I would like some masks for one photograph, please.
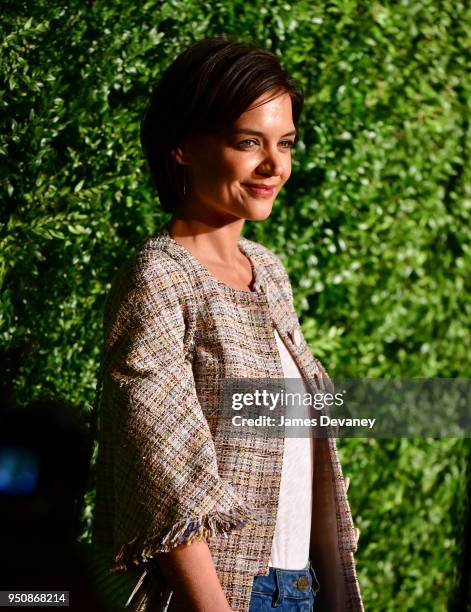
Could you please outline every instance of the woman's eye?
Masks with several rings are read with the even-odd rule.
[[[251,148],[249,145],[253,144],[251,143],[257,144],[257,141],[253,139],[247,139],[240,142],[239,145],[243,146],[245,148]]]
[[[256,140],[252,139],[247,139],[240,142],[239,145],[243,147],[244,148],[252,148],[252,145],[254,145],[258,144]],[[280,145],[281,144],[283,148],[292,148],[295,146],[295,142],[290,140],[284,140],[286,141],[281,141]]]

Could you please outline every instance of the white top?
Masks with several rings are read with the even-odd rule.
[[[278,510],[274,537],[269,565],[282,569],[298,570],[303,568],[308,564],[311,524],[313,467],[314,455],[314,437],[301,438],[285,437]],[[274,332],[281,360],[285,378],[302,378],[301,372],[275,328]],[[307,406],[305,417],[310,417]],[[302,387],[297,386],[295,390],[302,391]],[[297,416],[301,415],[297,406]],[[307,387],[302,383],[307,393]]]

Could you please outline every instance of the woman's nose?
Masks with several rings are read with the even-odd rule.
[[[260,163],[259,168],[262,172],[268,172],[272,175],[279,176],[283,176],[284,172],[284,165],[282,159],[281,153],[276,150],[271,149],[265,151],[265,155],[263,161]]]

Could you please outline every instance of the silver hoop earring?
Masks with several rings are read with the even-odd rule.
[[[183,169],[183,195],[185,198],[186,194],[186,175],[184,167]]]

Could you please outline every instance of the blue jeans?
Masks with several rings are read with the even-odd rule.
[[[254,577],[249,612],[263,612],[275,610],[279,612],[313,612],[315,599],[320,586],[310,561],[305,568],[300,570],[289,570],[281,569],[270,566],[268,575],[258,575]]]

